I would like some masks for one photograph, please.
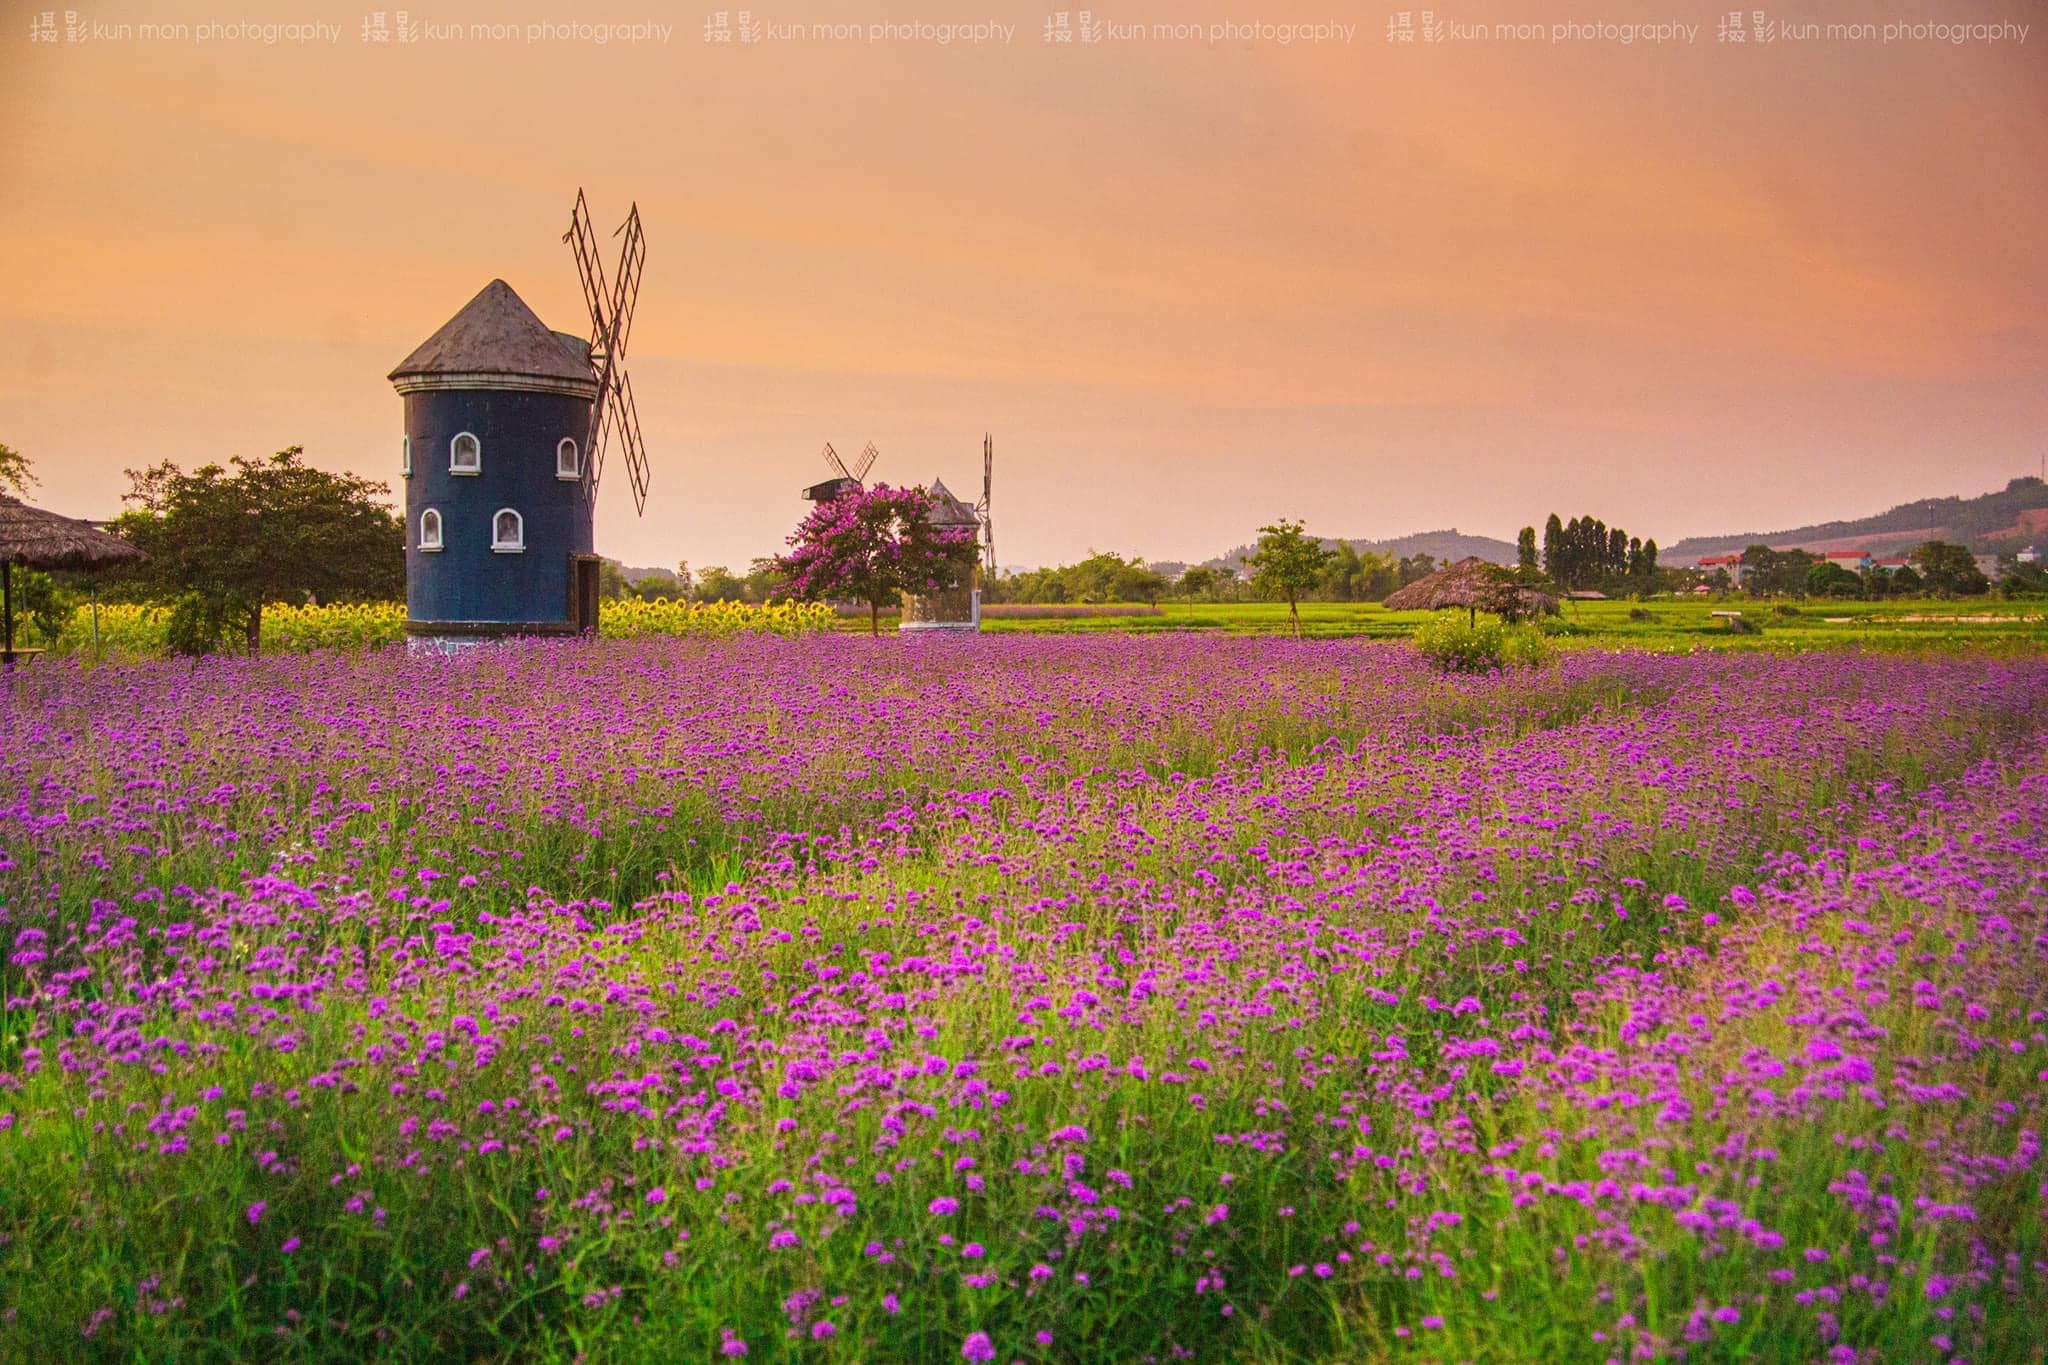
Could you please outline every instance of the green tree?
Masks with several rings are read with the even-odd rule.
[[[1205,566],[1190,566],[1183,572],[1178,586],[1181,595],[1193,600],[1209,596],[1214,593],[1216,581],[1215,571]]]
[[[1928,590],[1941,597],[1981,595],[1989,589],[1989,580],[1977,566],[1974,556],[1965,546],[1941,541],[1928,541],[1915,548],[1908,556],[1917,567]]]
[[[1562,522],[1558,514],[1553,512],[1547,519],[1543,535],[1541,567],[1548,577],[1560,584],[1564,583],[1565,534]]]
[[[236,456],[227,467],[209,463],[188,474],[169,461],[128,475],[133,487],[123,500],[133,504],[112,527],[149,556],[125,576],[125,582],[149,597],[190,600],[194,630],[185,637],[185,648],[202,652],[217,647],[220,633],[239,625],[250,653],[258,651],[265,603],[389,599],[404,591],[404,529],[382,501],[390,495],[387,485],[307,466],[301,447],[293,446],[264,459]]]
[[[695,580],[695,600],[706,603],[737,602],[745,599],[745,580],[722,565],[709,565],[698,571]]]
[[[1539,566],[1536,533],[1534,526],[1524,526],[1518,536],[1518,568],[1524,570],[1536,570]]]
[[[631,585],[627,582],[621,565],[609,558],[601,558],[599,572],[599,593],[602,598],[610,600],[620,600],[630,595]]]
[[[1807,570],[1804,587],[1808,596],[1844,598],[1860,597],[1863,592],[1863,581],[1858,575],[1837,564],[1824,560],[1813,563]]]
[[[1302,634],[1297,598],[1316,587],[1333,555],[1316,540],[1306,535],[1301,522],[1283,520],[1261,527],[1257,550],[1246,560],[1255,589],[1265,596],[1285,598],[1289,606],[1292,626],[1297,640]]]
[[[2004,565],[1997,585],[2001,595],[2009,599],[2048,597],[2048,571],[2039,561],[2021,562],[2014,560]]]
[[[29,489],[39,482],[31,471],[30,462],[26,456],[5,445],[0,443],[0,494],[10,494],[17,497],[24,497]]]

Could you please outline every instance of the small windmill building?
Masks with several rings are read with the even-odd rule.
[[[621,364],[645,252],[636,206],[619,232],[625,237],[617,280],[607,287],[580,191],[569,230],[591,315],[590,338],[550,330],[503,280],[493,280],[387,376],[405,402],[400,471],[405,485],[408,634],[443,641],[519,635],[566,635],[596,630],[600,563],[594,551],[593,510],[607,445],[622,447],[636,504],[643,509],[649,479],[631,389]]]
[[[943,481],[935,478],[929,490],[934,504],[931,524],[940,528],[970,528],[983,550],[965,583],[947,592],[922,596],[903,594],[899,629],[906,631],[942,630],[979,631],[981,618],[981,581],[984,570],[993,575],[992,484],[993,438],[985,433],[983,449],[983,489],[981,502],[971,507],[947,489]],[[811,502],[828,502],[865,489],[865,476],[873,466],[879,453],[870,441],[850,467],[829,441],[822,450],[823,459],[836,476],[805,488],[801,495]]]
[[[966,581],[949,591],[925,596],[904,594],[899,629],[906,631],[935,630],[979,631],[980,626],[980,569],[978,561]],[[975,510],[952,493],[941,480],[935,478],[929,490],[933,504],[931,522],[937,528],[970,527],[978,535],[982,522]]]

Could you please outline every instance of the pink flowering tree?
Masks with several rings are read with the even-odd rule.
[[[871,634],[879,635],[879,609],[904,593],[921,596],[955,589],[969,578],[977,558],[976,529],[970,526],[937,526],[932,521],[933,500],[927,490],[880,485],[817,504],[788,542],[792,550],[777,561],[792,594],[804,600],[863,600],[870,605]]]

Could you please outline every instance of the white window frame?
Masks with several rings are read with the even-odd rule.
[[[471,432],[464,431],[456,434],[450,441],[450,474],[460,476],[478,476],[481,472],[481,440]],[[472,442],[476,451],[476,463],[470,467],[463,467],[458,462],[456,453],[460,443],[466,438]]]
[[[402,437],[401,470],[403,477],[410,478],[413,474],[412,443],[409,434]]]
[[[564,437],[558,443],[556,452],[557,460],[556,477],[563,481],[578,481],[581,477],[581,450],[574,438]],[[563,459],[565,451],[568,456],[569,467],[565,470]]]
[[[443,551],[445,544],[444,520],[439,510],[434,508],[428,508],[421,511],[418,529],[418,548],[421,553],[437,553]],[[430,543],[427,531],[428,522],[431,517],[433,528],[433,535]]]
[[[494,553],[516,554],[525,552],[523,515],[515,509],[504,507],[494,512],[491,519],[492,549]],[[510,541],[502,540],[499,534],[500,520],[507,514],[514,518],[516,539]]]

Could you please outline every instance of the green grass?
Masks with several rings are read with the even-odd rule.
[[[2048,647],[2048,603],[1996,599],[1940,600],[1762,602],[1732,597],[1567,603],[1547,625],[1558,643],[1682,652],[1699,647],[1782,650],[1855,645],[1880,648],[1949,647]],[[1287,634],[1292,628],[1283,602],[1203,603],[1167,602],[1158,616],[1098,616],[1041,620],[987,619],[982,626],[986,633],[1052,633],[1206,631],[1254,635]],[[1435,613],[1389,611],[1375,603],[1315,603],[1300,606],[1304,635],[1320,638],[1406,639]],[[1715,611],[1740,611],[1745,621],[1762,626],[1761,634],[1737,635]],[[1781,607],[1790,607],[1797,614],[1779,615]],[[1631,619],[1638,610],[1651,619]]]

